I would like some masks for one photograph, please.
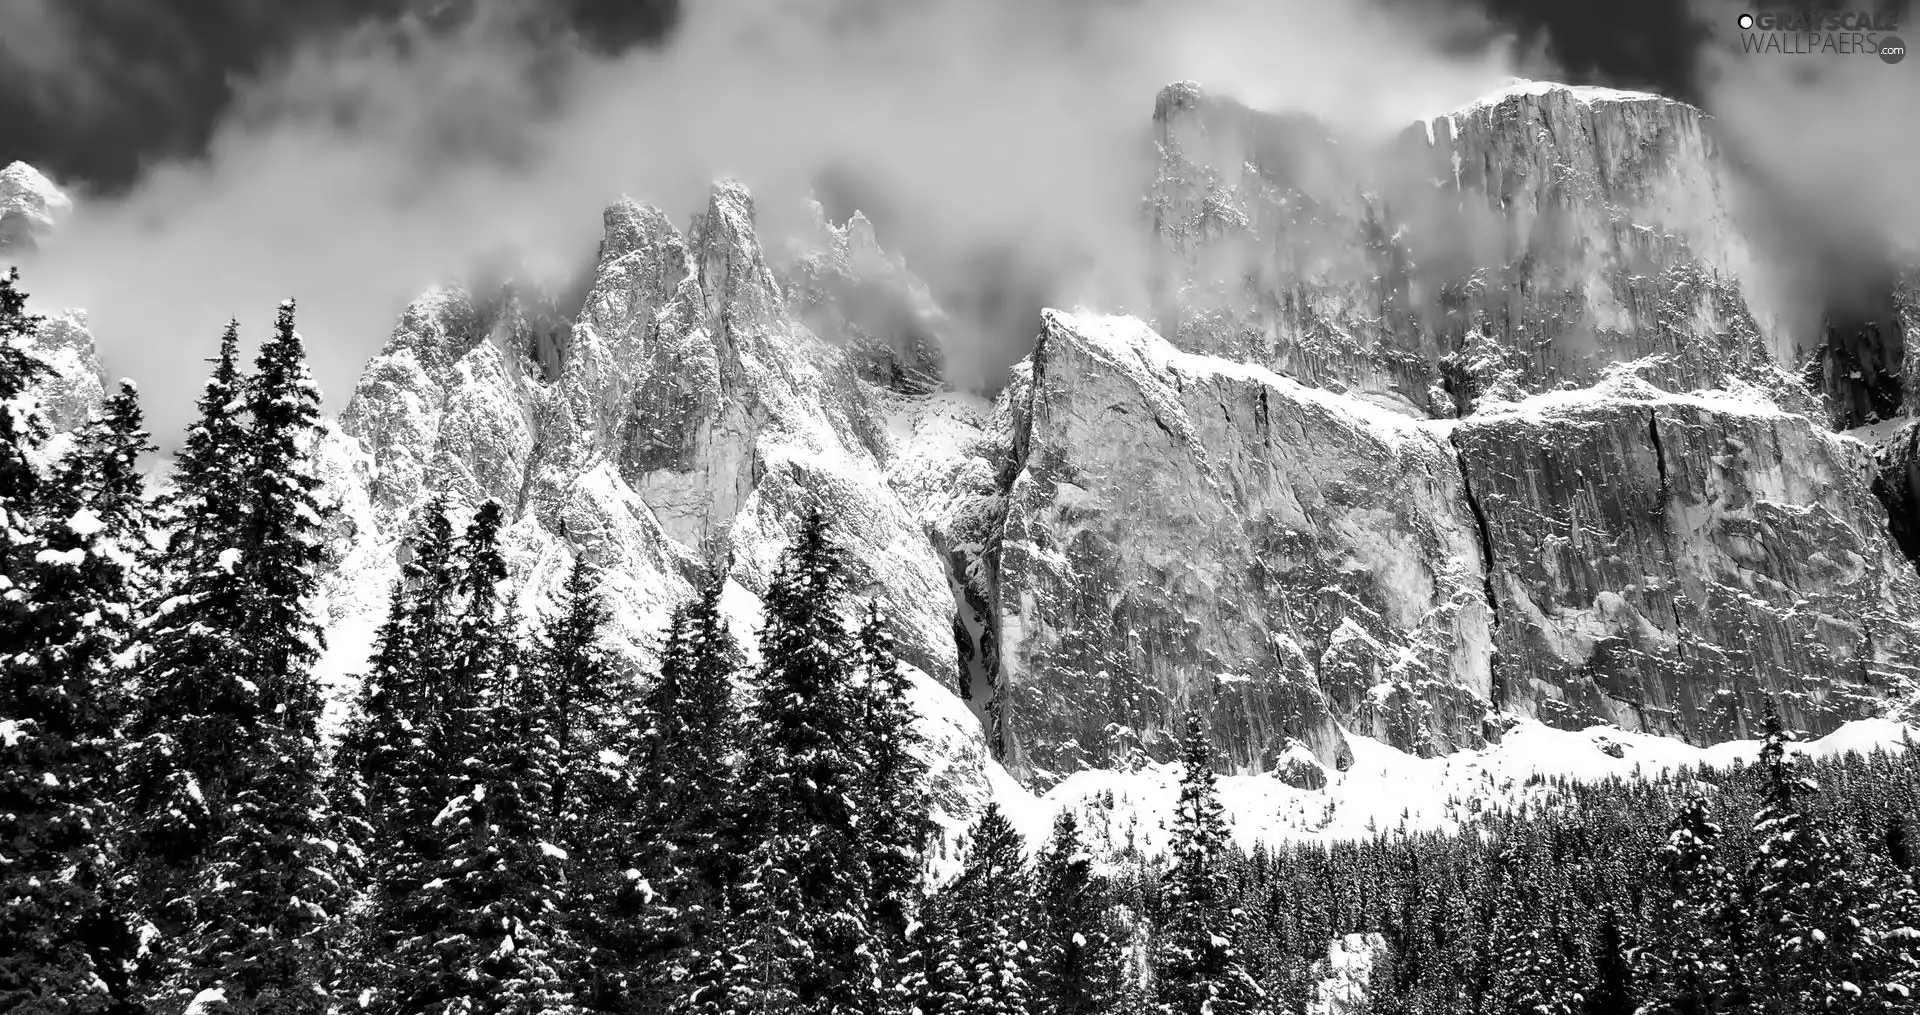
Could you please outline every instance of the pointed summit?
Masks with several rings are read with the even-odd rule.
[[[0,170],[0,251],[11,249],[32,250],[72,210],[72,201],[50,180],[28,163],[17,161]]]

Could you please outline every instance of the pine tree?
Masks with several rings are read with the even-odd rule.
[[[0,276],[0,622],[0,654],[15,651],[8,634],[19,629],[16,612],[24,609],[17,589],[24,573],[23,564],[33,557],[36,499],[41,482],[34,464],[36,452],[48,436],[48,427],[30,398],[30,388],[47,368],[30,347],[43,319],[25,312],[26,293],[19,291],[17,269]]]
[[[482,687],[500,669],[517,632],[500,618],[505,605],[501,593],[509,575],[499,541],[505,519],[503,507],[491,498],[476,509],[455,550],[450,522],[445,517],[444,503],[436,498],[417,559],[418,618],[416,639],[427,667],[440,667],[441,675],[432,685],[449,740],[448,751],[458,753],[471,733],[471,719]]]
[[[559,845],[553,807],[558,741],[552,722],[553,699],[545,667],[524,662],[507,641],[506,647],[482,689],[473,755],[456,782],[457,791],[429,824],[437,840],[425,881],[411,897],[404,913],[408,930],[393,954],[394,983],[383,999],[381,1011],[453,1013],[522,1012],[562,1015],[580,1010],[573,997],[579,952],[565,917],[572,903],[567,888],[568,852]],[[477,637],[496,638],[477,615],[468,632]],[[550,631],[543,640],[551,646],[557,639]],[[510,615],[493,623],[511,625]]]
[[[1519,1015],[1577,1015],[1584,1009],[1585,997],[1574,974],[1574,957],[1565,913],[1552,878],[1543,871],[1536,855],[1510,845],[1502,854],[1500,862],[1501,891],[1495,903],[1488,948],[1491,1011]]]
[[[185,534],[154,629],[149,704],[135,724],[143,739],[129,769],[139,798],[168,809],[135,833],[134,846],[145,862],[138,879],[171,950],[159,977],[161,995],[198,997],[207,1011],[324,1011],[334,969],[342,889],[337,880],[333,817],[322,780],[318,724],[322,700],[310,670],[322,646],[318,622],[308,606],[319,582],[321,518],[308,453],[317,436],[318,398],[287,303],[242,392],[247,418],[234,447],[219,443],[235,436],[231,395],[231,329],[180,470],[180,503],[208,505],[204,527]],[[232,479],[231,465],[208,460],[221,454],[245,464],[238,488],[206,489],[209,479]],[[224,502],[238,492],[240,509]]]
[[[562,587],[555,616],[548,621],[536,663],[542,670],[542,682],[550,696],[548,721],[556,739],[554,782],[550,806],[555,827],[582,825],[605,813],[608,805],[631,808],[631,799],[603,800],[598,795],[616,790],[602,778],[602,752],[627,747],[627,721],[621,710],[626,698],[605,652],[598,647],[598,636],[611,615],[598,590],[599,572],[583,555],[576,559]]]
[[[676,609],[671,616],[657,679],[642,697],[637,722],[639,737],[635,767],[639,801],[631,835],[637,875],[621,886],[611,911],[617,918],[606,946],[622,957],[615,965],[650,971],[648,992],[670,998],[700,958],[739,872],[740,833],[733,762],[738,746],[738,717],[732,702],[732,682],[740,662],[740,649],[728,631],[720,607],[726,572],[717,567],[693,601]]]
[[[892,636],[876,602],[870,602],[858,636],[862,674],[859,684],[861,736],[868,776],[860,809],[867,817],[863,847],[869,853],[872,882],[868,918],[885,991],[893,1004],[903,1010],[907,1002],[902,986],[911,949],[906,937],[912,902],[919,894],[925,850],[933,830],[925,781],[928,769],[920,754],[925,748],[915,725],[915,714],[908,695],[908,678],[898,661]]]
[[[405,686],[414,672],[408,598],[403,584],[397,581],[389,593],[387,617],[375,634],[375,650],[335,756],[333,799],[361,864],[378,865],[393,857],[395,840],[405,823],[395,819],[407,809],[399,803],[406,781],[403,767],[414,757],[417,732],[413,715],[403,704],[409,697]],[[369,869],[360,871],[363,883],[374,878]]]
[[[1655,941],[1637,952],[1637,963],[1647,994],[1648,1015],[1703,1015],[1744,1010],[1747,994],[1739,957],[1747,951],[1741,938],[1747,921],[1739,903],[1737,887],[1719,858],[1721,827],[1712,821],[1707,797],[1695,793],[1677,815],[1658,857],[1668,893],[1667,905],[1655,916]]]
[[[243,753],[253,743],[258,703],[248,689],[240,630],[245,621],[246,591],[236,566],[245,518],[246,439],[237,356],[237,325],[227,326],[213,370],[197,403],[199,413],[175,458],[172,489],[158,505],[169,532],[157,594],[145,618],[139,686],[122,777],[129,894],[139,908],[153,949],[143,953],[142,980],[164,1000],[177,982],[184,931],[197,919],[186,883],[218,833],[229,783],[244,771]]]
[[[1880,892],[1882,916],[1879,926],[1875,928],[1877,950],[1885,956],[1886,968],[1877,989],[1877,997],[1884,1000],[1887,1009],[1898,1011],[1920,1008],[1920,885],[1916,881],[1906,837],[1906,819],[1897,817],[1889,825],[1886,837],[1889,868],[1883,873]]]
[[[454,792],[455,776],[470,747],[461,731],[476,722],[472,712],[477,700],[469,682],[454,678],[457,647],[470,655],[491,640],[474,632],[457,634],[454,596],[461,572],[444,501],[435,498],[419,514],[400,581],[391,589],[387,618],[376,634],[375,651],[336,758],[337,795],[344,812],[351,813],[352,838],[361,848],[360,878],[373,906],[362,922],[371,959],[383,960],[391,955],[392,920],[424,879],[423,868],[437,841],[429,822]]]
[[[933,952],[934,968],[931,989],[923,1009],[933,1015],[1024,1015],[1034,1003],[1030,980],[1032,961],[1025,942],[1032,901],[1031,883],[1018,835],[996,804],[989,803],[969,836],[960,874],[941,894],[942,928]]]
[[[1039,858],[1036,871],[1035,996],[1045,1010],[1063,1015],[1100,1015],[1111,1010],[1118,998],[1120,973],[1118,948],[1111,937],[1103,886],[1092,873],[1092,858],[1080,841],[1077,822],[1071,811],[1064,810],[1057,816],[1050,842]]]
[[[1183,773],[1171,847],[1172,866],[1167,876],[1168,906],[1156,988],[1158,1006],[1165,1015],[1236,1015],[1256,1011],[1261,1003],[1261,990],[1241,962],[1235,942],[1243,914],[1235,905],[1227,862],[1232,848],[1216,791],[1211,746],[1197,713],[1188,712],[1182,753]]]
[[[432,822],[453,793],[454,777],[466,757],[450,744],[443,671],[419,651],[420,644],[445,645],[446,633],[424,628],[416,609],[416,590],[451,585],[451,555],[444,552],[433,558],[416,553],[391,591],[387,618],[377,633],[373,658],[336,759],[336,789],[364,903],[356,919],[354,948],[345,977],[348,995],[366,998],[377,1010],[390,1003],[389,991],[397,975],[391,965],[399,945],[413,930],[413,909],[419,904],[420,888],[438,868],[443,840]],[[421,528],[430,541],[436,528],[431,522]],[[443,520],[444,515],[434,505],[427,516]]]
[[[598,589],[599,572],[581,555],[565,580],[554,617],[549,620],[535,660],[550,695],[548,722],[555,733],[555,776],[551,811],[553,824],[570,858],[569,889],[574,915],[570,930],[583,947],[584,969],[578,976],[583,1000],[602,1010],[631,1010],[639,997],[635,956],[626,949],[630,895],[634,890],[634,829],[643,795],[633,763],[639,751],[632,690],[599,644],[598,637],[610,614]]]
[[[237,636],[244,610],[241,582],[234,569],[244,517],[244,424],[239,414],[241,381],[237,364],[237,323],[228,325],[211,375],[198,402],[199,413],[174,460],[172,489],[159,505],[169,533],[158,599],[146,623],[142,697],[146,703],[136,716],[132,731],[138,739],[128,765],[129,813],[138,816],[131,831],[150,902],[164,909],[178,897],[163,872],[186,866],[212,836],[208,793],[219,793],[218,779],[238,768],[237,756],[244,743],[237,729],[251,706],[233,661],[240,651]]]
[[[863,847],[865,816],[857,812],[866,779],[860,741],[860,701],[853,682],[856,663],[840,618],[846,599],[846,560],[828,535],[823,515],[813,512],[784,556],[766,597],[767,621],[761,633],[760,697],[751,711],[743,796],[748,852],[726,933],[698,973],[699,986],[684,1004],[695,1011],[756,1011],[770,997],[791,997],[801,1009],[823,1013],[867,1012],[878,1004],[879,971],[867,915],[871,908],[872,868]],[[743,970],[758,970],[750,982],[742,980]]]
[[[1753,910],[1758,930],[1755,952],[1746,959],[1768,984],[1763,1000],[1783,1011],[1805,1012],[1852,1009],[1879,980],[1874,944],[1861,918],[1868,908],[1864,891],[1818,821],[1807,810],[1806,801],[1819,792],[1818,784],[1803,773],[1800,758],[1786,750],[1795,737],[1785,730],[1769,701],[1759,766],[1764,780],[1764,804],[1754,816],[1753,832],[1758,840],[1750,876],[1755,886]]]
[[[1586,1015],[1635,1015],[1640,1006],[1635,999],[1636,987],[1629,957],[1630,950],[1620,914],[1611,907],[1605,907],[1593,938],[1593,957],[1594,975],[1593,989],[1587,994],[1584,1009]]]
[[[81,431],[53,481],[42,488],[39,551],[33,559],[17,561],[21,610],[9,635],[11,653],[1,662],[0,715],[6,716],[0,742],[0,842],[7,843],[0,878],[0,1007],[82,1012],[114,1011],[130,1004],[127,966],[135,953],[128,916],[115,884],[118,860],[112,833],[120,818],[113,801],[118,729],[125,707],[121,662],[133,638],[133,618],[148,523],[137,459],[149,449],[136,391],[127,383]]]
[[[240,773],[230,780],[223,825],[194,881],[198,918],[189,931],[189,978],[204,988],[220,989],[231,1010],[323,1012],[337,959],[333,937],[345,898],[337,878],[337,845],[327,837],[335,829],[323,781],[319,737],[322,696],[310,670],[323,646],[319,622],[311,609],[324,556],[320,540],[322,520],[309,454],[318,434],[318,398],[288,302],[281,305],[274,333],[263,343],[244,391],[249,420],[245,433],[248,500],[236,573],[243,579],[244,618],[237,635],[244,648],[235,657],[253,704]]]
[[[219,570],[231,572],[230,562],[223,565],[223,556],[238,548],[248,498],[240,495],[247,483],[243,381],[238,356],[238,323],[230,321],[223,333],[210,375],[196,404],[199,416],[187,431],[174,461],[172,489],[159,501],[168,538],[165,555],[170,575],[177,579]]]
[[[308,672],[324,647],[319,623],[309,607],[319,588],[319,568],[324,562],[321,509],[315,494],[320,484],[308,459],[319,432],[319,391],[310,374],[302,341],[294,329],[294,305],[290,300],[280,305],[273,334],[263,343],[244,393],[250,421],[245,435],[249,502],[244,525],[240,567],[249,585],[244,631],[261,706],[283,729],[310,736],[319,714],[317,690]]]

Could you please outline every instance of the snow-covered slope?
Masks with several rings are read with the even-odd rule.
[[[1573,732],[1522,721],[1496,746],[1431,758],[1414,757],[1366,738],[1351,737],[1354,756],[1346,771],[1330,772],[1324,789],[1300,789],[1270,775],[1223,775],[1217,783],[1236,841],[1249,850],[1258,842],[1331,841],[1470,827],[1492,810],[1525,808],[1534,813],[1555,807],[1560,792],[1549,779],[1597,782],[1613,778],[1647,778],[1753,762],[1761,745],[1755,740],[1727,741],[1702,749],[1672,739],[1599,727]],[[1077,773],[1045,793],[1001,797],[1011,819],[1033,842],[1042,841],[1057,812],[1073,810],[1090,842],[1103,854],[1133,848],[1148,856],[1158,856],[1168,844],[1181,776],[1179,765],[1155,763],[1131,770],[1090,770]],[[1914,729],[1888,720],[1857,720],[1826,736],[1792,748],[1816,757],[1902,749]]]

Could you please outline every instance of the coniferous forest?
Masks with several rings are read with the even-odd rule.
[[[1166,855],[1092,856],[1069,812],[1036,849],[990,804],[962,838],[950,877],[925,875],[937,833],[903,673],[879,610],[854,596],[832,527],[818,512],[800,522],[765,599],[754,664],[722,614],[717,576],[673,613],[656,670],[638,674],[600,646],[609,606],[584,558],[537,616],[512,608],[499,505],[425,507],[344,730],[325,730],[314,668],[324,635],[308,609],[324,560],[316,480],[306,455],[321,412],[289,303],[249,366],[229,325],[163,490],[146,489],[139,459],[153,449],[134,387],[122,386],[84,427],[55,441],[26,396],[41,366],[27,346],[36,326],[14,275],[0,285],[0,1012],[34,1013],[623,1013],[871,1015],[1242,1015],[1246,1013],[1792,1013],[1920,1010],[1920,919],[1912,753],[1807,761],[1775,720],[1757,764],[1669,779],[1550,785],[1521,809],[1490,805],[1475,828],[1327,845],[1236,846],[1217,795],[1209,731],[1188,717],[1179,803]],[[1330,988],[1329,942],[1373,934],[1365,995]]]

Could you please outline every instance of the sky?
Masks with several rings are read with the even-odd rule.
[[[601,207],[624,192],[686,221],[715,177],[738,176],[754,190],[764,235],[796,229],[810,193],[842,215],[857,205],[962,314],[973,369],[985,380],[1023,352],[1041,304],[1076,298],[1092,261],[1121,276],[1146,249],[1134,232],[1154,92],[1166,82],[1190,78],[1258,107],[1312,112],[1357,133],[1388,132],[1486,92],[1512,74],[1652,90],[1698,102],[1736,127],[1729,143],[1753,160],[1826,246],[1851,252],[1886,219],[1920,222],[1904,166],[1920,153],[1910,102],[1920,67],[1804,68],[1731,60],[1734,0],[476,0],[0,0],[0,162],[26,159],[70,190],[79,210],[24,274],[41,305],[86,307],[110,374],[139,378],[163,442],[179,429],[224,320],[233,315],[257,339],[281,298],[296,297],[321,386],[336,412],[409,298],[507,250],[533,274],[562,278],[592,257]],[[1827,208],[1836,192],[1863,196],[1842,210]]]

